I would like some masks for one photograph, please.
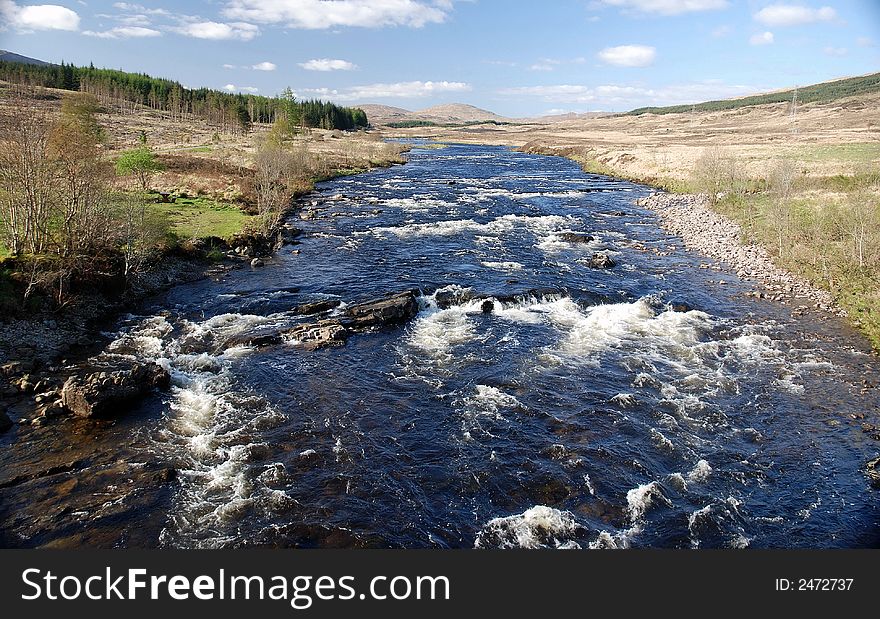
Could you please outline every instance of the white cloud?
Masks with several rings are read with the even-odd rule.
[[[259,35],[259,28],[252,24],[242,22],[222,23],[210,21],[195,21],[171,29],[180,34],[198,39],[221,40],[237,40],[248,41]]]
[[[255,87],[247,86],[240,87],[233,84],[226,84],[223,89],[232,92],[243,92],[251,94],[259,93],[259,89]]]
[[[840,57],[845,56],[848,52],[847,48],[828,46],[823,49],[824,53],[829,56]]]
[[[775,4],[765,7],[753,15],[754,19],[760,23],[769,26],[793,26],[819,22],[833,21],[838,16],[833,8],[826,6],[816,9],[798,5]]]
[[[140,38],[159,37],[163,33],[154,29],[136,26],[123,26],[104,31],[83,31],[83,35],[101,38],[113,39],[126,38]]]
[[[753,34],[749,39],[749,43],[754,46],[767,45],[774,43],[774,33],[767,31],[766,32]]]
[[[877,45],[874,40],[869,37],[862,36],[857,38],[856,43],[861,47],[873,47]]]
[[[398,26],[421,27],[429,23],[442,23],[452,8],[452,2],[445,0],[430,2],[410,0],[229,0],[222,12],[227,18],[259,23],[282,24],[292,28],[319,29],[348,26],[357,27],[371,27]]]
[[[715,79],[696,83],[672,85],[656,88],[612,84],[593,87],[568,84],[541,86],[531,86],[508,88],[498,91],[499,95],[520,98],[527,97],[536,98],[545,102],[563,104],[587,105],[594,109],[630,109],[643,106],[689,104],[709,100],[746,95],[758,91],[755,87],[743,85],[728,85]]]
[[[265,61],[253,65],[250,67],[254,70],[263,71],[276,71],[277,65],[271,62]]]
[[[237,67],[236,65],[230,64],[224,64],[221,66],[225,69],[236,69]]]
[[[0,17],[19,31],[28,32],[36,30],[50,30],[77,31],[79,27],[80,17],[75,11],[59,5],[29,5],[21,6],[10,0],[0,0]]]
[[[555,70],[554,64],[546,62],[539,62],[529,66],[529,70],[534,71],[541,71],[547,72]]]
[[[598,57],[606,63],[619,66],[634,67],[645,67],[653,64],[656,57],[656,48],[642,45],[621,45],[623,46],[610,47],[606,48],[599,52]]]
[[[731,26],[727,25],[723,25],[714,29],[711,34],[715,38],[723,38],[731,34],[733,30]]]
[[[299,66],[310,71],[335,71],[340,70],[347,71],[356,69],[357,65],[347,61],[339,59],[313,59],[303,63],[299,63]]]
[[[603,4],[641,13],[649,13],[665,15],[675,15],[684,13],[723,9],[728,6],[727,0],[601,0]]]
[[[363,101],[377,99],[419,98],[446,93],[466,92],[471,90],[471,85],[461,82],[437,81],[413,81],[409,82],[385,83],[357,86],[342,90],[324,88],[299,90],[298,95],[316,96],[341,101]]]
[[[157,15],[168,16],[172,14],[165,9],[157,8],[159,9],[154,9],[148,8],[140,4],[120,2],[113,3],[114,8],[124,11]]]

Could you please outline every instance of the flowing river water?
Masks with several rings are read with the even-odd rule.
[[[216,547],[269,546],[420,547],[843,547],[879,545],[880,504],[862,469],[878,448],[860,424],[877,421],[877,381],[877,364],[861,339],[837,319],[746,296],[753,285],[685,250],[679,240],[661,231],[655,215],[633,205],[649,188],[583,172],[566,159],[522,154],[498,147],[455,145],[411,151],[408,164],[323,183],[313,218],[292,222],[305,230],[301,244],[283,249],[262,268],[234,270],[214,278],[179,286],[119,322],[101,356],[126,355],[158,361],[172,372],[172,387],[115,421],[54,423],[6,447],[6,458],[31,463],[74,460],[70,465],[0,491],[5,545]],[[259,348],[233,343],[243,332],[273,332],[308,319],[295,312],[304,303],[336,298],[345,305],[408,289],[421,290],[419,314],[405,326],[352,336],[344,346],[309,351],[290,343]],[[608,270],[589,267],[594,252],[606,252],[617,264]],[[170,484],[142,472],[177,470]],[[593,241],[571,243],[565,232],[587,232]]]

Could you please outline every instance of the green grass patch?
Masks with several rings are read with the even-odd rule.
[[[844,143],[836,144],[802,146],[787,152],[784,158],[807,162],[843,162],[857,164],[867,164],[880,159],[880,143]]]
[[[178,198],[175,203],[151,203],[150,208],[155,212],[167,218],[172,233],[181,239],[198,238],[213,236],[226,239],[242,232],[245,226],[253,217],[248,215],[235,205],[221,203],[216,201],[201,197],[195,198]]]

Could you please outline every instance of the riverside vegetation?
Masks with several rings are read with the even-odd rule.
[[[292,199],[311,190],[315,181],[401,161],[402,145],[384,143],[370,132],[353,133],[336,128],[334,118],[345,128],[363,113],[343,108],[326,118],[311,119],[305,112],[317,106],[297,101],[288,94],[272,100],[272,123],[250,122],[235,126],[194,107],[186,117],[164,107],[132,101],[140,91],[112,90],[113,95],[48,88],[40,85],[0,83],[0,170],[0,309],[5,319],[3,341],[27,349],[66,349],[64,341],[43,342],[38,336],[51,337],[51,327],[26,328],[35,318],[55,324],[60,310],[68,324],[72,315],[86,314],[91,325],[123,303],[175,282],[195,277],[220,261],[245,264],[273,250],[282,240],[281,220],[292,204]],[[41,75],[45,68],[17,68],[26,76]],[[81,330],[54,339],[83,340]],[[110,71],[107,84],[129,75]],[[96,84],[85,80],[86,71],[75,85]],[[15,352],[0,350],[0,360]]]
[[[855,161],[851,173],[826,176],[810,175],[797,158],[781,156],[770,162],[763,175],[750,175],[734,152],[718,145],[703,149],[686,180],[671,178],[630,178],[676,194],[700,194],[712,209],[737,223],[741,244],[763,246],[776,266],[787,270],[829,293],[855,326],[867,335],[875,349],[880,350],[880,171],[871,159],[880,149],[865,148],[864,161]],[[570,154],[585,170],[619,176],[627,176],[591,157],[588,153]],[[693,207],[678,212],[678,220],[685,220]],[[687,236],[689,230],[681,229],[680,233]]]

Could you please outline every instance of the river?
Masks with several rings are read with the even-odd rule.
[[[245,268],[174,288],[116,324],[101,355],[157,360],[172,372],[172,387],[116,420],[56,422],[4,447],[4,466],[73,461],[71,467],[0,490],[4,545],[171,547],[307,546],[312,547],[854,547],[880,544],[880,505],[862,469],[878,448],[860,424],[877,420],[878,396],[862,382],[878,383],[878,365],[861,338],[837,319],[745,295],[754,285],[692,253],[659,228],[655,214],[633,205],[649,188],[583,172],[567,159],[517,153],[501,147],[452,145],[439,149],[413,149],[405,165],[322,183],[317,191],[325,201],[290,220],[305,233],[259,268]],[[346,305],[409,289],[419,289],[420,312],[406,326],[352,336],[345,345],[310,351],[291,343],[258,348],[230,343],[245,332],[274,332],[309,319],[295,312],[301,304],[333,298]],[[589,257],[604,251],[617,265],[591,269]],[[171,483],[158,483],[142,471],[176,471]],[[590,242],[572,242],[571,232],[590,234]]]

